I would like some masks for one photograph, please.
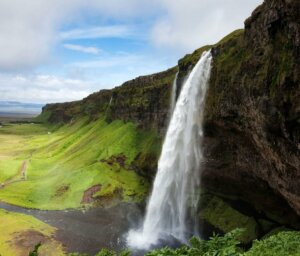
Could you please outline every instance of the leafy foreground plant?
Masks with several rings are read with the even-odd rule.
[[[119,254],[118,254],[115,252],[111,251],[107,249],[102,249],[100,252],[95,255],[96,256],[119,256],[117,255],[122,256],[130,256],[131,254],[132,253],[128,250],[123,251]],[[67,255],[70,256],[88,256],[88,254],[71,253],[71,254]]]
[[[286,232],[281,232],[266,239],[258,241],[258,240],[254,241],[251,249],[242,256],[257,256],[261,255],[266,256],[300,256],[300,232],[290,231],[284,231]]]
[[[216,255],[225,256],[236,256],[240,255],[241,249],[237,246],[241,243],[237,240],[243,234],[243,229],[237,229],[230,232],[223,236],[217,235],[214,236],[207,241],[194,237],[190,241],[190,245],[183,246],[176,249],[172,249],[167,247],[160,249],[154,250],[147,253],[146,256],[177,256],[181,255],[194,256],[218,256]],[[94,256],[130,256],[132,252],[128,251],[124,251],[119,254],[114,252],[104,249]],[[82,254],[73,253],[68,256],[87,256],[87,254]]]
[[[255,240],[252,247],[248,251],[244,251],[239,240],[239,239],[244,231],[243,229],[236,229],[222,236],[216,234],[207,241],[194,237],[190,241],[190,245],[186,245],[176,249],[174,249],[167,247],[151,251],[145,254],[145,256],[300,256],[300,232],[290,231],[281,232],[266,239],[262,240]],[[103,249],[94,256],[132,256],[131,252],[129,250],[118,253],[105,249]],[[69,256],[88,256],[88,254],[71,253]],[[34,254],[30,254],[30,256],[38,256],[37,249],[39,248],[35,248]]]
[[[177,249],[171,249],[167,247],[162,249],[155,250],[148,253],[147,256],[175,256],[179,255],[196,256],[218,256],[216,255],[225,256],[238,256],[242,251],[240,247],[237,246],[241,243],[238,239],[243,233],[243,229],[236,229],[223,236],[215,235],[208,240],[207,241],[194,237],[190,240],[190,246],[183,246]]]

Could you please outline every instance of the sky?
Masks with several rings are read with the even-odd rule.
[[[215,43],[234,30],[244,26],[244,21],[258,5],[262,3],[262,0],[87,0],[0,0],[0,101],[14,101],[36,103],[42,103],[63,102],[81,99],[96,91],[103,89],[112,88],[138,76],[159,72],[176,65],[178,60],[185,55],[204,45]]]

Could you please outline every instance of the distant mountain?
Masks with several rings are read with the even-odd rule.
[[[14,114],[18,113],[25,114],[38,114],[41,112],[42,108],[44,105],[43,104],[29,103],[25,103],[13,101],[0,101],[0,113],[10,113]]]

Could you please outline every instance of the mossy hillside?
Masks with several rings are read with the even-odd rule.
[[[25,215],[17,213],[5,211],[0,209],[0,231],[0,255],[5,256],[13,255],[16,256],[21,256],[28,255],[30,251],[34,250],[35,243],[40,243],[39,239],[43,240],[42,244],[39,250],[40,255],[58,256],[65,255],[62,244],[55,240],[54,236],[56,229],[30,216]],[[35,241],[31,241],[34,240],[34,236],[37,237]],[[33,235],[30,239],[29,234]]]
[[[149,186],[147,181],[136,173],[139,167],[134,165],[134,161],[141,155],[154,154],[158,155],[159,141],[154,133],[148,133],[137,131],[134,124],[115,121],[108,124],[104,119],[93,122],[88,122],[85,118],[73,123],[63,126],[51,133],[43,125],[30,125],[34,128],[41,127],[37,135],[12,135],[16,129],[19,133],[23,125],[14,125],[7,127],[4,133],[0,133],[0,137],[13,136],[19,146],[10,148],[2,148],[0,155],[6,154],[6,165],[2,166],[0,172],[5,174],[5,179],[16,174],[19,168],[18,164],[27,159],[28,163],[27,170],[27,180],[18,182],[12,183],[0,189],[0,200],[25,207],[44,209],[56,209],[77,208],[83,206],[82,199],[85,191],[95,185],[101,185],[101,190],[95,196],[95,202],[105,198],[115,197],[116,192],[124,201],[141,200],[146,196]],[[122,161],[116,161],[121,157]],[[115,159],[112,163],[111,159]]]
[[[200,214],[200,218],[216,228],[220,230],[225,233],[229,232],[237,228],[241,228],[245,230],[244,231],[239,239],[244,243],[249,243],[258,237],[258,225],[254,218],[246,216],[234,209],[227,203],[220,198],[216,196],[207,195],[203,195],[201,200],[202,204]]]

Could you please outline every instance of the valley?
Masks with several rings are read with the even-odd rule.
[[[149,154],[159,150],[159,141],[154,135],[138,132],[131,123],[125,124],[121,121],[115,121],[109,124],[102,120],[89,123],[84,119],[72,124],[59,127],[55,126],[46,126],[39,124],[9,124],[0,129],[0,155],[1,159],[0,168],[0,181],[2,185],[0,192],[0,200],[12,204],[24,207],[48,210],[59,210],[84,207],[86,203],[83,199],[85,193],[89,194],[88,190],[94,186],[100,186],[89,197],[87,204],[107,205],[114,197],[116,201],[141,201],[145,196],[149,188],[148,181],[137,174],[133,162],[139,153]],[[103,199],[97,201],[97,196]],[[24,177],[26,168],[26,179]]]
[[[0,251],[5,255],[21,255],[28,254],[37,243],[42,242],[42,246],[39,250],[42,255],[63,255],[67,252],[84,252],[95,253],[105,246],[115,250],[120,249],[124,234],[128,231],[129,223],[136,224],[141,215],[139,208],[136,204],[144,200],[149,190],[149,181],[136,173],[137,170],[134,161],[138,154],[152,154],[159,149],[159,141],[155,134],[139,132],[134,128],[133,124],[116,121],[109,124],[103,120],[93,122],[83,119],[72,124],[66,125],[50,125],[35,123],[5,123],[0,129],[0,202],[0,211],[1,219],[0,230],[6,230],[2,235],[0,246]],[[23,240],[22,235],[30,237],[30,243],[11,245],[8,241]],[[17,233],[20,238],[14,238]],[[95,225],[102,227],[95,229]]]

